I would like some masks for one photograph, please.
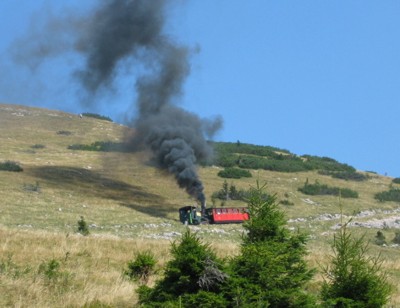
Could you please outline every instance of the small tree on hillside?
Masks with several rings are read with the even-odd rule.
[[[342,224],[342,226],[334,238],[332,246],[333,252],[329,265],[323,268],[325,279],[322,289],[321,296],[324,303],[325,307],[382,307],[388,302],[391,292],[391,287],[387,281],[387,277],[385,273],[381,272],[381,266],[382,262],[379,257],[367,257],[368,245],[364,237],[356,238],[348,231],[347,227],[348,223]]]
[[[278,207],[275,195],[265,198],[264,187],[257,182],[257,186],[251,189],[248,204],[250,220],[243,225],[247,232],[244,236],[240,254],[232,260],[230,278],[229,282],[225,291],[233,307],[309,307],[315,304],[314,298],[303,291],[306,283],[312,278],[313,270],[308,269],[304,257],[306,253],[306,235],[298,232],[293,234],[285,227],[286,221],[284,213]]]
[[[81,216],[80,220],[76,223],[78,223],[78,227],[77,229],[78,233],[79,233],[85,236],[89,235],[90,233],[88,225],[83,216]]]
[[[207,244],[201,243],[200,239],[188,229],[183,235],[180,241],[172,243],[171,252],[172,258],[167,264],[165,270],[164,277],[156,283],[153,289],[146,286],[142,286],[138,289],[139,297],[139,303],[144,307],[193,307],[193,304],[197,302],[197,306],[201,301],[202,307],[226,307],[226,303],[220,291],[221,286],[227,278],[227,275],[223,272],[221,262]]]

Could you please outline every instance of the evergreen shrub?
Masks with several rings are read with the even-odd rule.
[[[128,268],[125,272],[125,275],[132,279],[133,279],[145,284],[147,283],[149,278],[155,271],[156,260],[153,253],[149,251],[145,251],[147,252],[142,252],[137,254],[136,258],[128,263]]]
[[[23,170],[23,169],[19,164],[19,163],[12,161],[6,161],[4,162],[0,162],[0,171],[20,172],[24,171]]]
[[[36,149],[44,149],[46,146],[42,144],[35,144],[31,146],[31,148]]]
[[[392,188],[387,191],[381,192],[375,194],[375,199],[381,202],[390,201],[400,202],[400,189],[396,188]]]
[[[112,122],[114,121],[110,118],[110,117],[97,114],[98,113],[94,113],[84,112],[86,113],[82,113],[82,116],[94,118],[107,121]]]
[[[305,194],[310,195],[330,195],[339,196],[339,195],[344,198],[358,198],[358,194],[356,191],[346,188],[331,187],[325,184],[321,184],[317,181],[313,184],[309,184],[307,179],[303,187],[298,188],[299,191]]]
[[[368,175],[361,173],[353,171],[330,171],[322,170],[318,172],[319,174],[331,176],[331,177],[350,181],[357,181],[359,182],[368,180],[370,178]]]
[[[396,231],[395,233],[395,237],[393,238],[392,242],[396,244],[400,244],[400,231]]]
[[[218,176],[224,178],[232,178],[239,179],[243,177],[248,177],[246,178],[252,177],[252,174],[247,170],[236,168],[229,167],[218,172]]]
[[[368,249],[368,243],[364,237],[356,238],[348,231],[346,222],[334,237],[332,246],[333,252],[333,256],[331,256],[329,265],[323,268],[324,278],[324,282],[322,287],[321,296],[325,307],[382,307],[389,301],[392,290],[391,286],[387,280],[387,274],[381,271],[382,260],[378,257],[370,257],[367,255]]]
[[[400,178],[395,178],[391,181],[396,184],[400,184]]]
[[[232,259],[230,264],[229,279],[225,291],[233,307],[315,307],[315,298],[304,291],[305,286],[312,278],[314,270],[309,269],[304,258],[307,253],[306,247],[307,235],[299,232],[291,233],[286,226],[286,220],[284,212],[279,209],[276,196],[272,195],[265,199],[264,187],[257,183],[257,187],[251,189],[249,193],[248,208],[250,215],[250,220],[244,223],[244,227],[247,232],[244,234],[240,254]]]
[[[89,229],[88,225],[83,216],[81,216],[80,220],[78,222],[78,227],[77,229],[78,233],[79,233],[85,236],[89,235],[90,232]]]
[[[165,269],[163,278],[156,282],[153,288],[144,285],[138,288],[139,302],[143,307],[191,307],[193,301],[202,296],[213,303],[224,302],[218,307],[224,307],[225,301],[220,293],[222,285],[228,277],[224,272],[222,262],[208,244],[202,243],[198,236],[192,233],[187,229],[180,240],[172,243],[171,248],[171,259],[167,264]]]
[[[61,131],[57,131],[57,132],[58,135],[62,135],[67,136],[72,135],[72,132],[64,130],[59,130]]]
[[[386,239],[382,231],[377,231],[377,233],[375,237],[375,244],[379,245],[380,246],[388,244],[386,243]]]

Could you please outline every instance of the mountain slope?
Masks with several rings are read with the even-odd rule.
[[[8,226],[23,225],[31,225],[36,228],[53,228],[69,229],[79,216],[88,216],[95,225],[106,227],[112,221],[111,225],[152,222],[165,219],[172,222],[177,222],[177,209],[186,204],[194,203],[182,190],[178,188],[173,177],[158,169],[151,162],[151,154],[147,152],[124,153],[70,150],[68,146],[75,144],[90,144],[97,141],[123,142],[124,135],[130,132],[128,128],[112,122],[50,110],[12,105],[0,105],[0,124],[1,138],[0,161],[18,161],[25,171],[19,173],[7,172],[0,172],[0,180],[6,206],[3,213],[0,223]],[[365,209],[393,209],[397,205],[393,203],[377,203],[373,194],[388,189],[392,179],[374,174],[366,181],[347,181],[320,174],[314,171],[292,173],[261,170],[250,170],[253,177],[225,181],[239,189],[246,189],[257,180],[267,183],[270,193],[276,193],[279,199],[288,201],[291,205],[285,207],[289,218],[306,217],[338,212],[338,198],[334,196],[307,196],[297,190],[306,183],[320,183],[341,188],[348,188],[358,192],[359,198],[345,200],[344,214],[348,214]],[[199,167],[199,174],[204,184],[209,207],[211,204],[211,195],[221,189],[224,179],[217,176],[220,166]],[[228,201],[232,205],[243,205],[243,201]],[[219,206],[222,201],[214,200],[214,204]],[[34,191],[36,186],[40,187],[40,192]]]
[[[124,266],[136,251],[150,249],[155,253],[162,264],[166,262],[169,241],[178,237],[187,228],[178,221],[178,210],[181,206],[194,203],[183,190],[179,189],[173,177],[154,166],[149,152],[108,152],[73,150],[68,147],[75,144],[89,145],[98,141],[122,143],[125,135],[133,133],[129,128],[108,121],[51,110],[14,105],[0,104],[0,163],[6,161],[19,162],[23,172],[0,171],[0,248],[2,256],[13,256],[10,262],[0,257],[0,267],[6,263],[9,269],[38,268],[51,257],[61,262],[64,269],[72,273],[69,284],[75,287],[55,298],[45,295],[46,285],[32,272],[27,272],[26,279],[15,278],[12,271],[6,278],[0,293],[9,295],[0,297],[0,306],[14,306],[20,300],[31,303],[33,307],[82,306],[81,297],[87,301],[100,300],[113,306],[124,306],[136,299],[131,285],[120,278]],[[326,256],[329,252],[329,243],[340,221],[341,205],[345,221],[353,217],[352,226],[366,228],[352,228],[356,234],[366,232],[366,238],[373,241],[377,230],[383,230],[389,243],[388,247],[372,245],[372,253],[381,253],[386,259],[383,269],[390,271],[390,279],[396,286],[400,285],[400,268],[398,260],[398,247],[390,246],[390,241],[400,226],[400,208],[397,202],[378,202],[374,197],[375,193],[387,190],[393,185],[391,178],[370,173],[366,181],[347,181],[321,174],[316,170],[305,172],[280,172],[264,170],[250,170],[252,178],[225,179],[216,175],[224,168],[215,166],[198,168],[200,178],[203,182],[209,206],[219,206],[223,204],[230,206],[245,205],[244,201],[223,201],[211,198],[214,193],[222,188],[224,181],[240,190],[247,190],[256,180],[267,183],[268,192],[276,194],[279,200],[286,201],[282,206],[288,216],[288,227],[294,230],[300,228],[310,233],[308,262],[313,266],[326,262]],[[243,230],[241,225],[204,225],[191,228],[214,246],[222,256],[230,256],[238,250],[237,244]],[[336,196],[324,195],[310,196],[298,191],[304,184],[317,182],[333,187],[348,188],[358,192],[358,198],[340,199]],[[82,215],[88,223],[91,235],[87,239],[76,234],[77,222]],[[318,290],[321,278],[317,275],[309,290]],[[400,297],[393,296],[392,305],[400,304]],[[23,290],[24,296],[20,293],[14,290]]]

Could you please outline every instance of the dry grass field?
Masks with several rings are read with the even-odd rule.
[[[123,270],[138,251],[151,250],[157,257],[159,269],[168,260],[170,243],[186,230],[178,219],[178,207],[194,203],[176,184],[174,178],[152,165],[150,152],[127,153],[68,150],[68,146],[76,143],[89,144],[96,141],[122,142],[129,129],[116,123],[50,110],[13,105],[0,104],[0,162],[15,161],[21,165],[23,172],[0,171],[0,307],[106,307],[134,307],[136,302],[135,289],[137,285],[124,277]],[[315,180],[333,186],[350,188],[359,192],[359,199],[342,199],[344,219],[352,217],[356,227],[350,229],[356,234],[365,234],[370,243],[370,255],[382,254],[383,266],[396,289],[389,306],[400,307],[400,248],[395,246],[376,246],[373,241],[377,231],[382,229],[388,241],[393,238],[400,219],[400,204],[393,202],[378,203],[373,194],[389,189],[392,179],[371,173],[369,180],[362,182],[344,181],[312,172],[288,173],[252,171],[253,178],[228,181],[240,189],[248,189],[257,180],[267,183],[268,193],[276,193],[279,200],[288,199],[293,205],[282,206],[288,216],[288,228],[299,228],[310,234],[308,263],[317,268],[326,261],[330,252],[329,243],[333,240],[334,228],[339,222],[339,199],[332,196],[308,196],[297,191],[307,180],[313,184]],[[242,229],[240,225],[206,225],[191,227],[204,241],[210,243],[220,256],[231,256],[237,252]],[[219,167],[201,167],[199,173],[210,206],[212,193],[220,189],[224,180],[217,176]],[[90,235],[85,237],[77,233],[77,221],[83,216],[89,225]],[[322,277],[318,273],[309,287],[311,291],[318,292]],[[230,200],[227,205],[245,205]],[[57,267],[51,271],[51,263],[56,261]]]

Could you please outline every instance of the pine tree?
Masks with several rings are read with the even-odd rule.
[[[334,237],[332,248],[334,253],[331,257],[330,264],[323,268],[325,279],[322,289],[321,294],[325,307],[382,307],[388,302],[391,292],[391,286],[387,281],[387,277],[385,273],[381,271],[381,266],[382,262],[379,256],[375,257],[367,256],[368,248],[368,244],[364,237],[356,238],[349,232],[347,227],[348,223],[342,223],[342,227]]]
[[[207,244],[202,243],[198,237],[187,229],[179,242],[172,243],[171,252],[172,258],[167,264],[165,270],[164,277],[156,283],[155,288],[150,288],[146,286],[141,286],[138,291],[140,304],[145,307],[193,307],[192,304],[201,298],[202,307],[226,307],[226,303],[221,293],[219,295],[220,288],[227,278],[222,266],[222,261],[217,258],[215,254]]]
[[[265,199],[264,186],[260,186],[257,181],[257,186],[251,189],[248,204],[248,208],[250,215],[250,220],[244,224],[246,232],[243,238],[240,254],[232,260],[230,278],[226,293],[233,307],[307,307],[315,305],[315,299],[303,291],[305,285],[312,277],[314,271],[309,269],[304,259],[306,253],[306,235],[299,232],[291,233],[286,227],[286,221],[284,213],[279,209],[276,200],[276,196],[272,195]]]

